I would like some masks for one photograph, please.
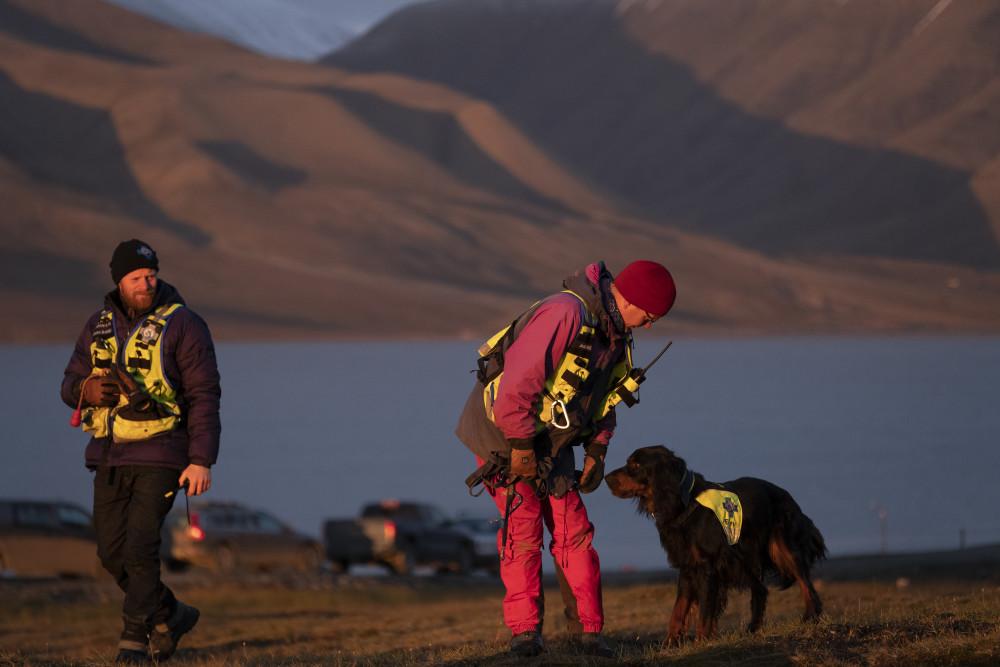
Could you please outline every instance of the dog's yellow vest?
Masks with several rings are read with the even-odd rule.
[[[735,544],[739,539],[741,531],[743,513],[740,501],[737,495],[727,490],[709,489],[698,494],[695,499],[701,505],[713,511],[718,519],[730,545]]]

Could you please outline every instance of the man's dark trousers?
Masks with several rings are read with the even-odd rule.
[[[166,499],[165,494],[177,488],[180,471],[166,467],[131,466],[99,467],[94,478],[94,521],[98,546],[98,555],[104,568],[111,574],[125,594],[123,613],[126,622],[123,638],[145,642],[149,627],[166,621],[177,605],[172,591],[160,580],[160,560],[161,530],[165,517],[172,507],[175,494]]]

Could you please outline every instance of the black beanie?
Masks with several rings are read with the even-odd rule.
[[[110,264],[112,279],[116,285],[129,273],[135,270],[146,268],[159,271],[158,260],[155,252],[149,245],[137,239],[121,242],[114,251]]]

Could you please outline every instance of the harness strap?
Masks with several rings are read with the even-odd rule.
[[[503,531],[501,541],[501,560],[505,557],[507,544],[510,531],[510,517],[513,511],[521,505],[523,498],[516,489],[516,485],[521,479],[519,476],[512,479],[506,489],[506,497],[505,510],[503,522]],[[517,502],[516,506],[513,504],[516,496]]]
[[[152,360],[139,357],[129,357],[127,360],[127,366],[129,367],[141,369],[149,371],[152,367]]]
[[[578,391],[583,384],[584,380],[579,376],[567,370],[562,374],[561,379],[564,381],[574,389]]]
[[[686,467],[679,485],[680,497],[685,510],[670,523],[671,526],[677,527],[684,523],[694,512],[700,505],[697,503],[692,503],[691,493],[696,480],[693,473]]]
[[[517,326],[524,318],[528,314],[534,311],[543,301],[537,301],[526,310],[517,316],[502,332],[490,348],[489,344],[494,338],[479,348],[480,357],[477,361],[477,367],[474,371],[479,381],[485,386],[503,372],[505,363],[505,351],[512,343],[518,333]],[[589,354],[594,336],[592,332],[579,332],[567,349],[581,356]],[[582,297],[571,290],[566,289],[561,292],[574,296],[583,307],[584,316],[581,325],[592,327],[596,326],[596,317],[591,313],[588,304]]]
[[[480,356],[477,362],[476,377],[485,387],[502,373],[505,365],[505,350],[513,341],[515,329],[518,322],[525,314],[535,308],[541,302],[536,302],[526,311],[513,320],[491,349],[485,345],[480,348]],[[490,361],[494,362],[492,370],[490,368]]]
[[[478,498],[486,489],[495,494],[496,488],[503,486],[509,467],[509,458],[505,457],[498,452],[490,452],[488,459],[478,468],[466,478],[465,483],[471,496]],[[475,489],[480,486],[484,487],[475,492]]]
[[[465,483],[471,496],[477,497],[487,490],[492,494],[496,493],[498,488],[505,488],[506,498],[501,540],[501,559],[505,557],[510,530],[510,515],[523,503],[523,497],[516,489],[516,484],[524,480],[519,476],[509,477],[509,458],[497,452],[490,452],[489,458],[466,478]],[[540,499],[546,498],[549,492],[547,479],[554,467],[552,456],[543,456],[538,461],[538,477],[534,482],[535,495]]]
[[[695,478],[692,472],[686,468],[680,484],[681,500],[686,508],[691,502],[691,494],[695,482]]]

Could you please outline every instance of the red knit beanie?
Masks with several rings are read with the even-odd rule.
[[[614,284],[623,297],[630,303],[656,317],[663,317],[673,306],[676,296],[675,283],[669,271],[661,264],[647,260],[638,260],[627,265],[614,280]]]

